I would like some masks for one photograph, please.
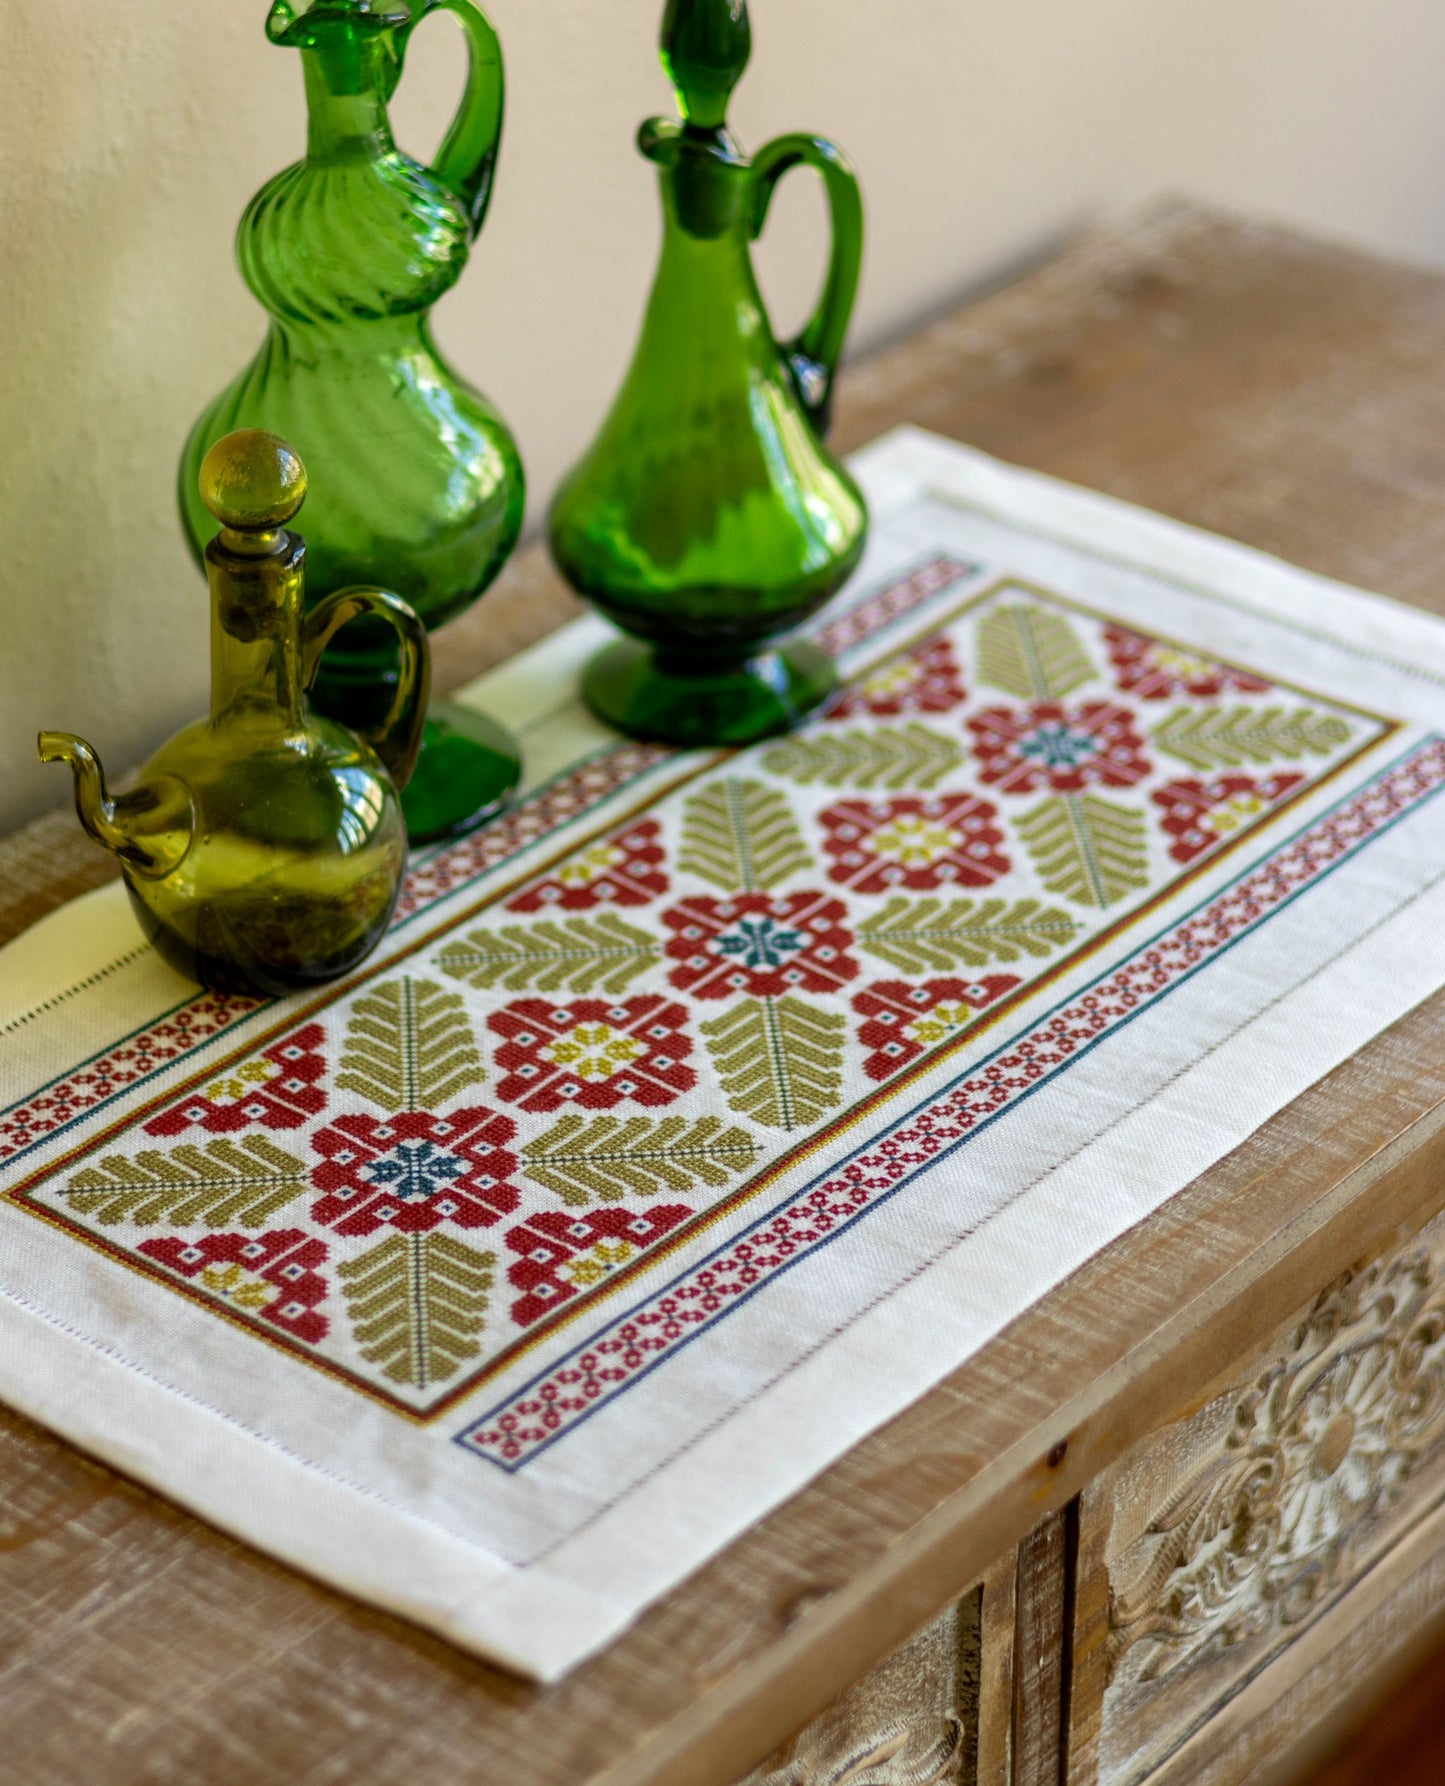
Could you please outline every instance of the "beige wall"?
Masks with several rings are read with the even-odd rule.
[[[0,537],[5,546],[0,594],[0,830],[60,799],[60,773],[32,761],[38,725],[84,729],[118,767],[142,754],[204,701],[206,600],[173,521],[173,462],[197,408],[255,350],[262,321],[230,258],[233,225],[252,190],[301,148],[301,97],[295,56],[264,41],[265,0],[5,0],[0,62]],[[753,0],[755,55],[734,116],[745,143],[794,127],[827,130],[847,147],[866,179],[872,235],[855,345],[875,345],[1139,197],[1170,187],[1272,211],[1412,255],[1445,261],[1445,7],[1437,0],[804,0]],[[511,419],[530,469],[533,525],[553,481],[596,422],[624,363],[650,272],[656,229],[651,173],[630,148],[635,124],[669,97],[651,52],[661,0],[493,0],[509,57],[511,111],[495,206],[467,277],[438,313],[443,344]],[[822,251],[816,195],[800,190],[778,206],[763,264],[783,322],[802,312]],[[439,20],[419,37],[396,113],[404,142],[425,151],[456,83],[451,25]]]

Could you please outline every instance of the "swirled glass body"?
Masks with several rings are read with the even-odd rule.
[[[522,468],[514,442],[495,408],[447,364],[432,339],[427,313],[462,274],[475,230],[466,204],[437,174],[395,148],[384,107],[400,58],[390,30],[360,18],[318,16],[302,47],[310,123],[307,158],[275,176],[251,202],[240,224],[236,249],[245,281],[272,318],[260,352],[205,410],[192,431],[180,465],[180,504],[192,546],[200,556],[210,524],[196,486],[200,462],[215,440],[239,427],[262,427],[296,444],[310,472],[310,602],[360,580],[394,589],[434,628],[461,611],[487,588],[516,542],[525,505]],[[394,657],[386,630],[363,620],[346,629],[329,658],[316,694],[322,709],[358,723],[384,695]]]

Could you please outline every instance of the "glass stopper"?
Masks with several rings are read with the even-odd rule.
[[[212,516],[229,532],[246,535],[269,534],[286,525],[301,507],[307,492],[307,476],[299,455],[279,436],[261,429],[242,429],[226,435],[209,449],[200,466],[199,481],[201,497]]]
[[[683,119],[689,124],[704,129],[718,129],[724,125],[729,97],[749,62],[751,35],[746,0],[667,0],[661,31],[661,60],[676,91]]]

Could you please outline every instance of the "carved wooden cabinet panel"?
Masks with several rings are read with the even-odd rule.
[[[964,1786],[976,1786],[982,1657],[982,1589],[977,1589],[901,1647],[755,1770],[740,1786]]]
[[[1149,1778],[1237,1780],[1248,1773],[1204,1758],[1225,1741],[1201,1743],[1200,1733],[1228,1718],[1228,1739],[1244,1754],[1246,1725],[1306,1681],[1285,1655],[1329,1615],[1345,1640],[1355,1624],[1339,1610],[1355,1596],[1365,1617],[1366,1581],[1398,1575],[1389,1591],[1408,1593],[1412,1570],[1390,1562],[1394,1550],[1414,1541],[1445,1494],[1445,1216],[1381,1257],[1339,1278],[1281,1329],[1263,1353],[1219,1383],[1201,1383],[1204,1405],[1147,1440],[1086,1491],[1080,1509],[1069,1786],[1129,1786]],[[1172,1763],[1194,1744],[1188,1769]],[[1424,1554],[1414,1564],[1427,1573],[1436,1565]]]

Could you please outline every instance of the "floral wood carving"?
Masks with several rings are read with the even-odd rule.
[[[1133,1580],[1110,1588],[1110,1676],[1133,1651],[1132,1678],[1145,1682],[1217,1656],[1241,1643],[1300,1624],[1346,1579],[1362,1538],[1396,1500],[1439,1437],[1445,1406],[1445,1291],[1438,1257],[1417,1242],[1409,1253],[1343,1277],[1322,1294],[1291,1336],[1288,1347],[1254,1382],[1236,1409],[1225,1446],[1156,1517],[1123,1562],[1137,1564]]]
[[[741,1786],[960,1786],[972,1786],[976,1750],[980,1596],[975,1592],[894,1653],[742,1782]]]

